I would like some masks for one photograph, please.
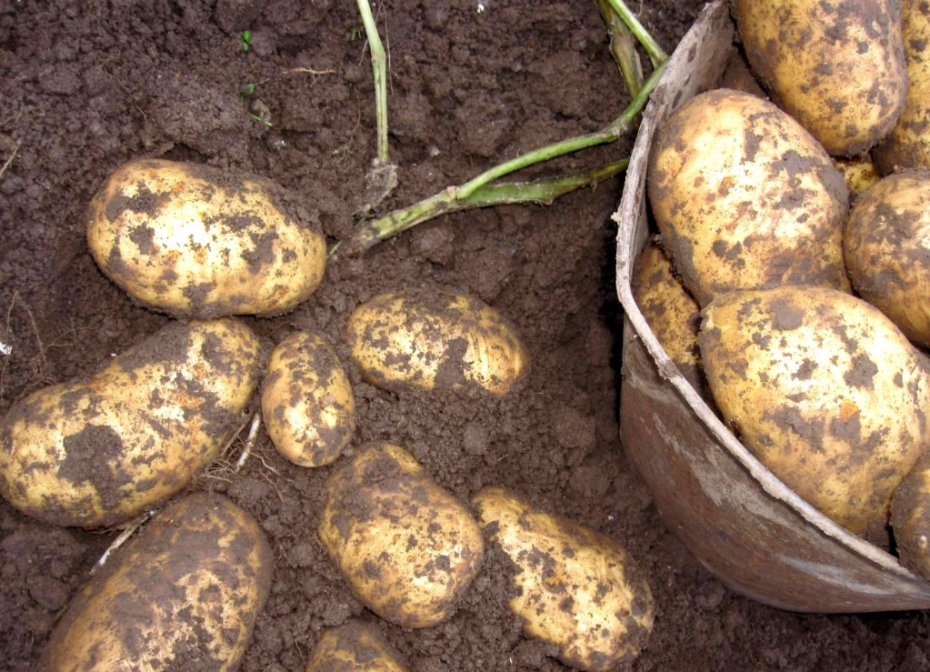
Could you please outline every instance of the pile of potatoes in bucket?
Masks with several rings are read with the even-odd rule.
[[[918,0],[890,1],[735,0],[734,12],[745,55],[737,54],[717,89],[700,94],[675,111],[656,135],[647,175],[648,196],[660,235],[637,259],[633,286],[638,305],[671,359],[762,463],[811,505],[849,531],[889,548],[889,522],[902,563],[930,580],[930,362],[922,348],[930,347],[930,94],[930,8]]]
[[[578,523],[539,511],[516,492],[488,486],[464,504],[443,489],[402,446],[370,442],[343,456],[357,429],[353,387],[332,345],[315,333],[296,332],[268,350],[236,315],[272,316],[292,310],[314,292],[325,276],[326,243],[283,189],[259,178],[233,175],[204,166],[143,159],[118,169],[91,202],[87,246],[103,272],[137,302],[179,319],[111,360],[92,375],[39,390],[16,404],[0,424],[0,493],[22,512],[51,524],[89,528],[119,525],[151,511],[187,486],[244,425],[243,416],[257,393],[268,435],[283,457],[304,468],[331,466],[318,535],[332,561],[361,602],[380,618],[406,628],[429,628],[451,617],[481,568],[486,544],[498,544],[517,566],[509,608],[523,621],[527,635],[546,641],[566,664],[596,672],[636,658],[655,621],[651,590],[621,545]],[[60,619],[43,653],[42,664],[47,670],[180,669],[237,669],[270,589],[274,556],[257,522],[228,499],[200,492],[170,503],[85,586]],[[363,379],[387,389],[449,390],[473,399],[475,395],[503,396],[528,383],[529,355],[512,325],[496,310],[465,294],[411,290],[382,294],[357,307],[346,324],[345,339]],[[324,634],[306,669],[405,669],[405,664],[376,626],[358,620]]]

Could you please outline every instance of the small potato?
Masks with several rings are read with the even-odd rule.
[[[249,328],[235,319],[225,318],[207,322],[171,323],[138,345],[115,358],[93,376],[41,389],[13,407],[0,425],[0,493],[21,511],[51,524],[87,527],[108,526],[130,519],[185,487],[199,469],[211,462],[240,423],[240,416],[256,386],[261,346]]]
[[[858,195],[864,192],[880,180],[880,176],[869,152],[850,158],[833,158],[834,164],[842,175],[851,194]]]
[[[881,310],[912,340],[925,347],[930,347],[930,171],[920,170],[887,176],[860,198],[847,221],[844,242],[847,267],[854,286],[864,299]]]
[[[401,656],[374,625],[359,621],[350,621],[343,626],[325,631],[306,668],[306,672],[408,672],[408,668],[401,661]]]
[[[180,317],[208,318],[241,314],[274,315],[289,311],[313,294],[324,274],[326,255],[324,236],[300,222],[281,188],[262,178],[237,176],[206,166],[150,159],[132,162],[117,170],[91,202],[88,229],[88,246],[98,265],[123,290],[148,307]]]
[[[746,445],[782,482],[831,519],[857,535],[881,529],[888,523],[891,494],[922,453],[929,437],[925,412],[930,405],[930,386],[924,358],[886,317],[866,302],[836,290],[811,287],[786,287],[762,291],[735,292],[721,297],[705,308],[699,341],[708,381],[723,416],[737,429]]]
[[[108,672],[128,670],[211,670],[229,672],[236,670],[251,639],[256,619],[269,593],[273,569],[273,555],[260,528],[250,516],[226,498],[216,495],[194,494],[171,504],[108,562],[71,602],[46,643],[39,667],[39,672]]]
[[[749,62],[777,103],[807,129],[831,155],[852,156],[869,150],[891,131],[904,107],[908,81],[901,25],[901,0],[735,0],[735,16]]]
[[[362,448],[351,463],[333,474],[327,481],[327,499],[318,533],[333,562],[348,580],[355,593],[366,606],[385,620],[407,628],[429,627],[443,621],[454,613],[458,600],[477,574],[484,552],[483,540],[477,524],[465,508],[429,478],[413,457],[404,449],[388,443],[372,443]]]
[[[606,671],[621,663],[630,663],[638,656],[654,625],[654,606],[650,588],[624,549],[612,539],[580,524],[536,511],[518,495],[499,487],[486,487],[471,500],[479,513],[479,522],[498,542],[520,571],[513,576],[517,593],[508,606],[523,622],[524,632],[558,647],[560,659],[568,665],[591,672]]]
[[[404,294],[392,293],[382,294],[357,307],[347,325],[348,341],[364,378],[373,384],[387,388],[414,387],[425,389],[482,389],[495,395],[506,395],[529,371],[529,355],[512,326],[495,310],[477,299],[461,294],[410,290]]]
[[[300,332],[286,338],[272,353],[261,395],[262,412],[267,431],[279,453],[295,464],[306,467],[319,467],[333,462],[350,441],[356,428],[355,403],[350,382],[333,349],[318,335]]]
[[[896,489],[893,496],[891,510],[891,521],[899,559],[904,566],[930,581],[930,456],[925,455],[916,464]]]
[[[698,95],[675,112],[657,135],[649,167],[647,190],[664,245],[686,287],[703,307],[716,295],[733,290],[807,284],[849,290],[842,254],[842,228],[848,209],[848,191],[840,173],[835,169],[829,156],[800,125],[771,103],[745,93],[720,89]]]

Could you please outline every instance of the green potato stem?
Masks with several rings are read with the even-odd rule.
[[[608,0],[595,0],[606,24],[610,38],[610,51],[618,65],[622,77],[631,97],[635,97],[642,88],[644,79],[641,62],[635,47],[635,43],[632,34],[624,23],[611,7]]]
[[[387,91],[386,86],[387,79],[385,53],[368,0],[357,0],[358,6],[371,51],[371,56],[375,94],[377,126],[377,147],[378,157],[385,166],[389,164]]]

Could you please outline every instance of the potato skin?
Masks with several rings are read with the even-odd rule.
[[[831,155],[852,156],[867,151],[891,132],[904,107],[907,90],[907,67],[901,33],[901,0],[735,0],[735,16],[749,62],[777,103],[811,133]]]
[[[908,85],[905,105],[896,125],[890,134],[874,151],[875,160],[881,172],[886,175],[898,169],[930,167],[930,7],[925,0],[903,0],[902,35],[907,58],[907,69]]]
[[[355,400],[349,379],[332,348],[318,335],[299,331],[281,342],[271,355],[267,375],[263,383],[261,400],[263,417],[267,431],[279,453],[295,464],[306,467],[319,467],[335,461],[352,438],[356,428]]]
[[[521,570],[513,576],[518,592],[508,606],[523,622],[524,632],[558,647],[560,659],[568,665],[591,672],[602,672],[624,662],[629,663],[637,657],[654,624],[654,605],[650,588],[624,549],[610,538],[580,524],[534,510],[528,502],[514,492],[497,487],[485,487],[471,499],[479,514],[479,522]]]
[[[260,528],[248,514],[223,496],[200,493],[177,500],[161,512],[122,550],[118,551],[71,602],[47,642],[39,667],[40,672],[110,672],[114,670],[211,670],[231,672],[237,669],[252,636],[256,619],[269,593],[273,569],[273,554]]]
[[[894,492],[891,510],[891,521],[898,554],[901,564],[930,581],[930,456],[925,455],[915,465]]]
[[[738,49],[732,55],[720,80],[718,88],[735,90],[756,96],[761,99],[768,100],[768,96],[753,75],[745,57]]]
[[[289,311],[313,294],[323,277],[326,258],[325,241],[321,233],[301,224],[280,187],[255,176],[242,177],[200,165],[148,159],[131,162],[116,170],[90,204],[87,244],[98,265],[117,285],[147,307],[179,317],[208,318],[240,314],[273,315]]]
[[[862,534],[887,524],[892,492],[923,451],[928,436],[925,412],[930,398],[925,360],[886,317],[866,302],[836,290],[811,287],[787,287],[761,291],[736,292],[721,297],[705,308],[699,341],[708,381],[723,416],[738,430],[745,444],[778,478],[814,507],[853,533]]]
[[[864,154],[848,158],[834,158],[834,164],[843,176],[851,195],[857,196],[876,184],[882,178],[869,152]]]
[[[213,459],[240,422],[240,416],[257,382],[261,346],[249,328],[235,319],[225,318],[206,322],[171,323],[135,347],[121,354],[92,376],[40,389],[13,407],[0,425],[0,493],[21,511],[51,524],[86,527],[109,526],[132,518],[185,487],[197,471]]]
[[[351,621],[341,626],[325,631],[306,668],[306,672],[409,672],[401,656],[374,625],[359,621]]]
[[[881,310],[912,340],[925,347],[930,347],[930,250],[926,249],[930,236],[930,171],[922,170],[887,176],[860,198],[847,221],[844,242],[847,267],[854,286],[864,299]]]
[[[529,355],[512,325],[497,311],[475,298],[463,294],[409,290],[404,293],[386,293],[358,306],[350,317],[347,326],[347,339],[364,378],[372,384],[390,389],[408,387],[426,389],[483,390],[497,396],[507,395],[528,373],[530,365]]]
[[[650,201],[665,247],[686,287],[703,307],[716,295],[737,289],[751,289],[804,284],[850,289],[842,258],[842,226],[848,210],[848,191],[840,173],[835,169],[829,156],[800,125],[771,103],[745,93],[722,89],[701,93],[676,111],[657,135],[650,162],[647,185]]]
[[[454,614],[458,599],[476,576],[484,554],[483,538],[477,524],[465,508],[429,478],[413,457],[404,449],[392,444],[379,442],[365,445],[352,462],[329,477],[327,484],[327,499],[318,534],[332,561],[341,571],[360,600],[381,618],[407,628],[430,627]]]

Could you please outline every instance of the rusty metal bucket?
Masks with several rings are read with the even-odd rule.
[[[662,518],[705,567],[736,592],[784,610],[825,613],[887,611],[930,608],[930,584],[902,567],[895,557],[838,526],[801,499],[769,472],[713,413],[664,352],[633,299],[631,288],[632,263],[648,238],[645,184],[647,161],[654,133],[670,113],[700,92],[715,87],[734,48],[735,31],[726,0],[718,0],[707,6],[678,46],[644,114],[627,173],[622,199],[615,218],[618,223],[617,292],[626,312],[623,337],[623,380],[621,392],[621,433],[624,448],[651,489]]]

